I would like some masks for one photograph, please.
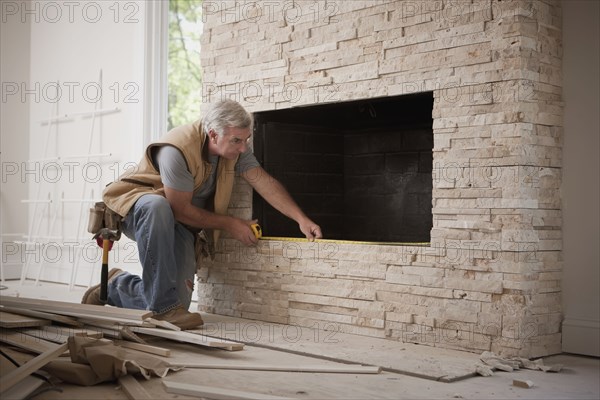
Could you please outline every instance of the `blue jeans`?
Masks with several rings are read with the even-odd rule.
[[[194,247],[194,235],[180,223],[175,220],[172,210],[166,198],[159,195],[149,194],[141,197],[134,205],[122,223],[122,231],[129,238],[136,241],[143,270],[141,277],[125,272],[112,279],[108,286],[108,304],[116,307],[150,310],[160,314],[180,306],[188,310],[193,290],[196,265]]]

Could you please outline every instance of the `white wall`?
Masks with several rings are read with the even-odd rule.
[[[21,199],[28,197],[28,186],[22,184],[18,176],[21,161],[27,158],[29,146],[29,105],[21,100],[21,96],[17,93],[20,82],[29,82],[29,62],[30,24],[28,20],[24,22],[15,18],[5,18],[4,4],[2,12],[0,23],[0,79],[2,96],[0,106],[0,161],[2,168],[2,174],[0,182],[0,228],[2,243],[2,257],[0,261],[4,279],[11,279],[20,275],[20,260],[19,247],[13,243],[18,237],[17,233],[24,233],[27,229],[27,206],[21,203]]]
[[[29,55],[29,77],[18,77],[22,84],[19,95],[29,109],[29,135],[25,130],[20,134],[29,140],[29,152],[18,156],[20,163],[33,160],[21,166],[21,176],[12,177],[8,184],[21,190],[20,196],[36,199],[51,199],[53,203],[29,207],[29,231],[42,236],[33,238],[37,244],[28,249],[30,263],[29,278],[36,278],[39,266],[43,266],[41,279],[69,283],[72,266],[77,268],[77,283],[88,285],[92,266],[98,268],[101,263],[99,249],[91,241],[91,235],[86,231],[89,203],[79,202],[86,199],[100,199],[102,189],[125,169],[126,162],[138,162],[143,146],[144,46],[145,1],[112,2],[96,1],[66,2],[29,1],[12,3],[18,8],[4,13],[3,18],[23,30],[23,20],[30,25],[30,47],[27,53],[26,44],[21,45],[21,52]],[[119,252],[113,250],[111,260],[123,268],[128,262],[133,268],[137,268],[137,253],[132,245]],[[79,114],[103,109],[114,109],[119,111],[92,119]],[[59,124],[44,125],[42,121],[67,114],[73,117]],[[6,151],[12,154],[14,142],[8,142]],[[15,218],[28,221],[22,210]],[[87,157],[89,153],[111,155]],[[3,138],[12,132],[5,132],[3,124]],[[85,246],[82,254],[77,245]]]
[[[600,58],[599,29],[600,3],[595,1],[581,1],[569,0],[563,2],[563,38],[564,98],[565,104],[562,194],[563,198],[563,238],[564,260],[563,297],[564,314],[563,331],[563,351],[589,355],[600,356],[600,219],[599,215],[600,203],[600,125],[599,120],[600,96]]]

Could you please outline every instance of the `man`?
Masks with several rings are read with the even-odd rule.
[[[195,249],[196,233],[204,229],[213,231],[213,241],[218,241],[219,231],[226,231],[235,239],[248,246],[258,243],[251,226],[256,221],[240,219],[227,215],[235,173],[239,173],[259,194],[277,210],[297,222],[302,233],[310,240],[322,237],[321,228],[307,217],[280,183],[263,170],[248,147],[252,135],[253,117],[236,101],[224,100],[211,106],[201,121],[173,129],[159,141],[149,145],[138,167],[125,173],[104,190],[103,199],[107,207],[121,216],[123,233],[137,243],[143,270],[141,277],[116,269],[109,270],[108,293],[108,304],[119,307],[150,310],[155,312],[154,318],[170,322],[186,330],[203,324],[200,314],[189,312],[196,267]],[[83,304],[100,304],[100,286],[89,288],[82,298]]]

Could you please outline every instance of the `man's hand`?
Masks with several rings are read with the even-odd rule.
[[[317,224],[312,221],[308,219],[303,221],[299,223],[299,228],[309,241],[313,241],[316,239],[322,238],[322,234],[321,229]]]
[[[321,228],[315,223],[307,217],[280,182],[267,173],[262,167],[256,167],[241,174],[251,186],[270,204],[281,213],[298,222],[300,229],[309,241],[313,241],[322,237]]]
[[[182,192],[165,186],[165,195],[173,211],[176,220],[194,227],[225,230],[235,239],[247,246],[255,245],[258,241],[250,227],[251,224],[257,223],[257,220],[245,220],[225,215],[219,215],[206,210],[195,207],[192,203],[192,198],[193,194],[190,192]]]
[[[233,238],[248,246],[256,245],[258,241],[253,231],[250,226],[258,222],[257,220],[243,220],[235,217],[231,217],[231,220],[228,226],[227,230]]]

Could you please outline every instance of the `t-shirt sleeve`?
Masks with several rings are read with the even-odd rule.
[[[240,155],[236,164],[236,173],[240,174],[245,172],[253,168],[260,166],[260,164],[257,160],[250,148],[248,148],[245,152]]]
[[[194,180],[192,175],[188,169],[184,157],[178,149],[172,146],[163,146],[156,152],[155,159],[155,163],[158,167],[163,185],[176,190],[184,192],[193,192]]]

